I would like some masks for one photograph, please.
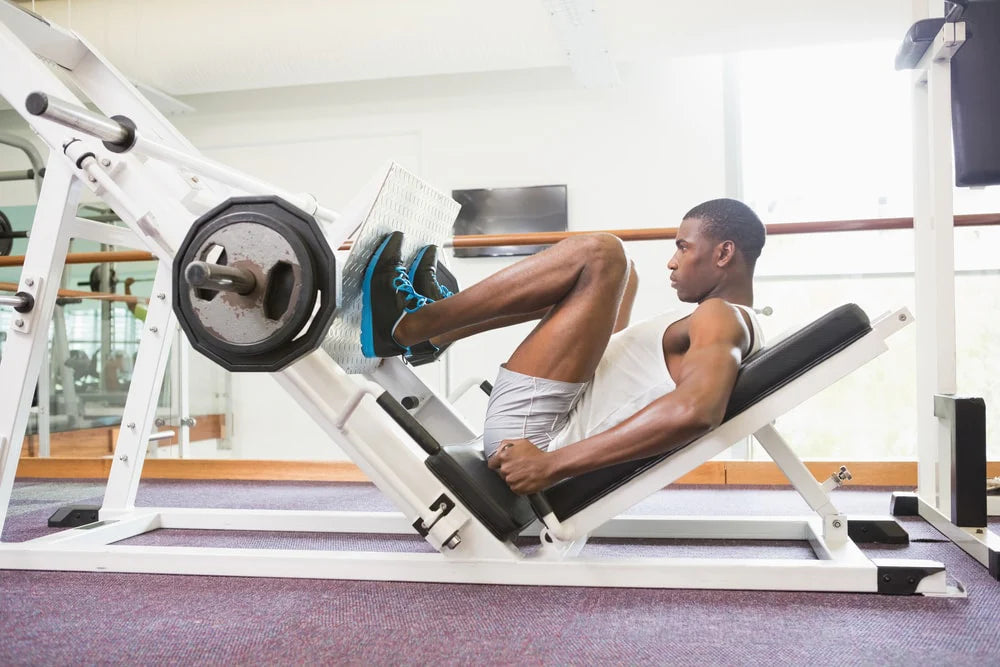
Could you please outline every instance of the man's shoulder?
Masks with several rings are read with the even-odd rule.
[[[709,298],[698,304],[691,316],[703,319],[733,319],[737,320],[741,317],[739,307],[721,298]]]
[[[691,316],[691,329],[693,334],[696,330],[707,333],[714,333],[726,336],[742,337],[746,325],[739,307],[720,298],[710,298],[698,304]]]

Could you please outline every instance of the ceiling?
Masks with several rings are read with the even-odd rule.
[[[33,9],[53,22],[78,32],[130,77],[176,95],[326,83],[565,66],[571,65],[566,36],[553,19],[553,8],[589,9],[599,31],[589,33],[590,45],[620,63],[687,55],[816,43],[902,38],[910,22],[911,0],[485,0],[223,0],[37,0]],[[30,0],[15,3],[30,10]]]

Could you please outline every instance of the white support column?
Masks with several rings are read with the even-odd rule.
[[[170,262],[161,260],[157,268],[140,343],[112,462],[111,470],[101,510],[118,511],[133,509],[146,451],[146,446],[155,418],[155,413],[175,327],[175,317],[172,310],[170,285],[172,272]]]
[[[917,331],[917,397],[918,495],[950,516],[950,441],[948,427],[934,416],[934,394],[956,394],[956,372],[953,183],[954,179],[951,133],[951,85],[950,56],[964,38],[964,23],[946,23],[924,58],[925,72],[918,73],[914,94],[914,192],[915,276]]]
[[[3,526],[9,504],[31,402],[43,357],[47,353],[49,326],[52,318],[69,241],[70,221],[75,218],[80,195],[80,184],[64,161],[57,158],[49,161],[27,248],[18,289],[34,294],[35,302],[32,311],[17,316],[9,333],[0,367],[0,531]]]

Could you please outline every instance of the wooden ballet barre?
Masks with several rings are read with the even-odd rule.
[[[616,230],[587,230],[563,232],[542,232],[502,235],[473,235],[457,236],[445,243],[445,247],[462,248],[487,247],[509,245],[542,245],[553,244],[572,236],[599,232],[610,233],[627,242],[637,241],[668,240],[676,237],[677,227]],[[887,218],[808,222],[772,223],[765,226],[768,235],[779,235],[886,230],[913,229],[913,217]],[[66,256],[65,264],[83,264],[90,263],[152,261],[158,259],[149,252],[130,250],[81,253],[71,253]],[[1000,225],[1000,213],[956,215],[954,219],[954,227],[994,226]],[[24,255],[14,256],[0,256],[0,267],[24,265]],[[338,248],[342,251],[350,250],[352,242],[348,240]]]
[[[65,289],[61,289],[57,292],[59,297],[88,299],[127,303],[144,303],[149,302],[147,298],[131,295],[126,295]],[[18,283],[0,282],[0,291],[17,292],[19,289]]]
[[[66,254],[65,264],[79,264],[113,262],[151,261],[156,259],[151,253],[144,251],[130,250],[126,251],[112,251],[77,253]],[[22,266],[25,258],[22,254],[17,256],[0,256],[0,267],[15,266]]]
[[[627,242],[635,241],[668,240],[676,237],[677,228],[648,228],[625,230],[592,230],[565,232],[541,232],[505,235],[483,235],[455,236],[446,246],[457,248],[466,248],[511,245],[539,245],[552,244],[575,235],[602,232],[610,233]],[[913,228],[913,218],[909,217],[809,222],[773,223],[765,226],[768,235],[806,234],[815,233],[907,229]],[[971,214],[955,216],[955,227],[1000,225],[1000,214]]]

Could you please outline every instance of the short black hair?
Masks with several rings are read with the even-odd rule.
[[[707,235],[719,241],[731,240],[753,266],[758,258],[765,243],[766,232],[763,223],[750,207],[738,200],[723,198],[704,202],[691,209],[683,218],[698,218],[703,221],[702,231]]]

